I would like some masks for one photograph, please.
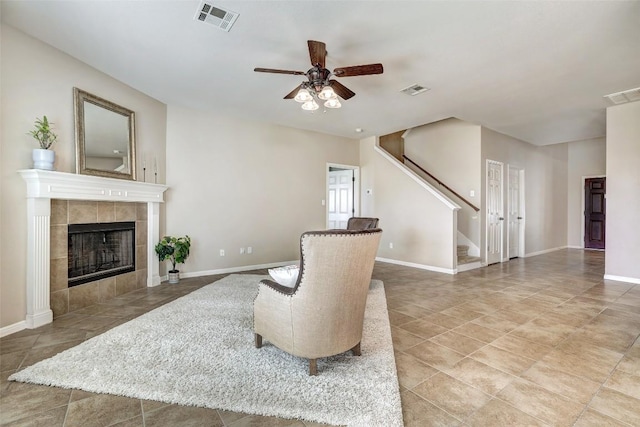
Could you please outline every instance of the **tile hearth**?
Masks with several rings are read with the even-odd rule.
[[[406,426],[543,426],[552,425],[581,426],[640,426],[640,285],[603,280],[604,253],[575,250],[564,250],[525,259],[518,259],[453,276],[377,262],[373,278],[384,280]],[[181,280],[181,284],[140,289],[59,317],[50,325],[0,338],[0,425],[5,426],[222,426],[315,426],[319,424],[190,407],[6,381],[11,373],[79,343],[216,280],[223,275]]]
[[[54,199],[51,203],[51,257],[50,300],[54,319],[60,316],[94,304],[101,303],[120,295],[146,287],[147,271],[147,207],[145,203],[116,202]],[[69,224],[119,222],[121,221],[134,221],[136,229],[135,239],[136,243],[135,259],[136,271],[118,275],[72,287],[68,287],[68,264],[67,229]]]

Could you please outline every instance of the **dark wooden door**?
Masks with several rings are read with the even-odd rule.
[[[606,178],[603,177],[599,178],[585,178],[585,248],[598,249],[605,249],[605,228],[606,206]]]

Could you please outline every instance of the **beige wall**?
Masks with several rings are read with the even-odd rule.
[[[57,171],[75,172],[75,160],[72,87],[78,87],[136,111],[138,168],[146,157],[149,183],[153,180],[151,165],[156,158],[159,168],[158,182],[166,182],[171,187],[167,195],[166,218],[161,212],[161,230],[176,235],[190,234],[193,239],[193,253],[181,270],[191,273],[298,259],[298,237],[304,230],[325,228],[326,163],[361,165],[361,215],[379,216],[384,231],[379,256],[391,259],[448,269],[453,268],[452,227],[457,226],[450,210],[374,151],[375,137],[359,141],[260,123],[228,118],[175,106],[168,107],[73,58],[4,24],[1,29],[0,87],[1,91],[0,140],[1,205],[0,210],[0,328],[22,321],[25,315],[26,223],[25,185],[16,170],[31,168],[31,151],[37,144],[26,134],[35,118],[46,114],[54,123],[59,139],[55,146]],[[481,127],[480,163],[465,167],[470,176],[453,175],[451,181],[466,192],[475,189],[479,206],[483,206],[486,158],[526,170],[526,254],[574,244],[581,230],[576,229],[577,176],[603,172],[601,139],[538,147]],[[606,159],[608,201],[606,274],[640,280],[640,235],[637,224],[640,181],[640,102],[608,108]],[[485,247],[484,215],[480,217],[480,248]],[[473,188],[474,168],[480,168],[480,186]],[[252,255],[239,255],[239,247],[253,246]],[[439,168],[447,162],[438,162],[430,167],[445,175],[449,172]],[[473,135],[477,126],[471,125],[460,133]],[[432,211],[438,221],[428,220],[422,213]],[[225,249],[226,257],[218,257],[219,249]],[[446,149],[455,154],[455,142]]]
[[[380,218],[380,226],[383,230],[378,256],[388,259],[446,270],[455,269],[455,249],[456,217],[455,212],[405,173],[397,166],[375,151],[375,138],[368,138],[360,142],[360,159],[363,191],[362,202],[362,211],[364,216],[374,216]],[[372,194],[366,195],[366,189],[370,189]]]
[[[321,204],[326,197],[327,163],[358,165],[359,144],[356,140],[231,118],[175,106],[169,106],[167,134],[167,183],[170,188],[167,195],[167,233],[175,235],[190,235],[192,239],[192,253],[180,271],[195,273],[221,269],[294,260],[299,258],[299,238],[301,233],[308,230],[326,228],[326,207]],[[253,254],[240,255],[240,247],[252,246]],[[219,257],[219,250],[224,249],[227,256]]]
[[[486,188],[486,159],[498,161],[504,163],[504,172],[506,178],[508,165],[525,170],[525,255],[537,253],[567,246],[567,180],[568,152],[567,144],[559,144],[539,147],[483,127],[482,132],[482,188]],[[486,228],[481,226],[482,236],[481,257],[485,258],[486,236]],[[507,192],[508,186],[505,180],[503,188],[506,213]],[[503,234],[505,253],[506,258],[507,238],[506,224]],[[486,196],[484,190],[481,196],[484,204]],[[485,216],[483,211],[481,222],[485,224]]]
[[[480,196],[481,190],[481,126],[453,118],[452,118],[414,128],[408,131],[405,137],[405,155],[443,182],[478,208],[482,209]],[[480,247],[480,215],[474,209],[428,178],[427,179],[462,208],[458,213],[458,230],[476,246]],[[474,191],[474,196],[469,195]],[[408,164],[409,168],[415,169]]]
[[[604,137],[580,141],[568,142],[568,189],[567,208],[568,212],[567,225],[567,244],[571,247],[584,247],[583,233],[584,227],[584,178],[589,177],[602,176],[606,175],[606,144]]]
[[[166,106],[69,56],[6,25],[1,26],[1,63],[0,67],[1,107],[0,119],[1,178],[0,247],[1,255],[0,276],[0,328],[25,320],[26,310],[26,200],[26,186],[16,170],[32,168],[31,151],[38,143],[25,133],[31,128],[35,118],[45,115],[54,122],[59,141],[52,147],[56,153],[55,170],[75,173],[75,154],[73,101],[72,90],[75,86],[136,111],[138,153],[157,158],[160,167],[159,182],[164,180],[164,164],[166,121]]]
[[[606,153],[607,187],[606,245],[605,276],[616,276],[640,283],[640,224],[638,219],[640,212],[640,101],[607,108],[607,130]]]

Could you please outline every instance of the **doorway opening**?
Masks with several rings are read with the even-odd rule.
[[[592,177],[583,177],[583,206],[582,231],[584,249],[605,250],[606,232],[606,176],[594,176]]]
[[[508,259],[511,259],[524,256],[525,252],[524,248],[525,230],[524,205],[525,207],[525,189],[524,170],[508,165],[509,177],[508,176],[507,222],[507,249]]]
[[[349,218],[359,215],[359,201],[360,197],[359,190],[360,185],[359,178],[359,167],[355,166],[327,163],[326,216],[326,225],[327,229],[346,229]]]

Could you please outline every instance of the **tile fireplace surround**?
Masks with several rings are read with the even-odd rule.
[[[35,328],[53,322],[53,312],[50,307],[51,235],[51,199],[117,202],[141,202],[147,204],[147,244],[146,269],[147,273],[146,286],[160,285],[159,264],[154,252],[154,243],[159,240],[159,205],[164,202],[164,193],[168,187],[164,185],[59,172],[30,169],[18,171],[27,184],[27,267],[26,276],[27,312],[25,322],[27,328]]]

